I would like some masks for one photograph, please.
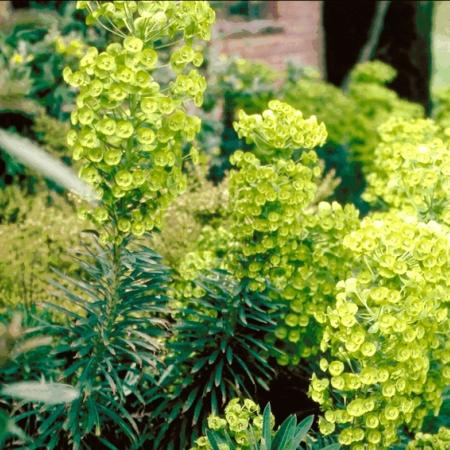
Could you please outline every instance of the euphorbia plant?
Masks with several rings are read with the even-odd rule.
[[[58,355],[64,362],[63,378],[78,387],[81,395],[69,408],[42,409],[37,444],[52,448],[71,445],[75,448],[139,446],[148,438],[146,427],[156,394],[157,379],[161,371],[168,281],[168,271],[152,251],[135,242],[134,238],[159,226],[161,216],[171,200],[184,189],[183,144],[193,140],[201,121],[186,112],[187,102],[201,103],[206,81],[193,67],[202,64],[202,55],[193,48],[195,39],[208,39],[215,14],[206,1],[178,2],[129,1],[100,2],[80,1],[77,7],[88,10],[87,22],[100,24],[115,35],[115,41],[103,49],[89,48],[81,59],[78,71],[64,70],[64,79],[79,91],[71,120],[73,126],[67,137],[75,160],[82,160],[80,176],[93,186],[98,196],[98,206],[81,210],[82,214],[94,222],[101,244],[89,247],[81,265],[85,273],[82,280],[68,280],[73,290],[60,286],[62,294],[73,302],[76,309],[66,310],[56,304],[71,320],[67,325],[49,327],[59,336]],[[168,77],[161,74],[171,68],[167,82],[157,82]],[[172,47],[174,51],[161,53],[159,49]]]
[[[318,349],[326,307],[333,295],[335,283],[346,269],[346,259],[337,237],[358,225],[358,214],[353,206],[343,208],[338,204],[320,203],[318,207],[311,207],[317,191],[317,181],[321,171],[314,148],[323,145],[327,136],[325,126],[314,117],[304,118],[301,112],[280,101],[272,101],[262,115],[247,115],[242,112],[235,126],[239,135],[255,145],[255,153],[237,151],[230,160],[237,167],[230,174],[230,208],[234,238],[229,265],[236,277],[248,280],[250,289],[262,290],[267,279],[278,289],[281,297],[287,304],[287,309],[273,336],[266,337],[270,343],[277,339],[283,342],[284,353],[277,355],[279,364],[298,363],[301,357],[309,356]]]
[[[450,190],[448,183],[449,147],[437,126],[430,121],[392,119],[380,128],[381,142],[376,151],[377,170],[369,177],[368,200],[390,207],[390,211],[374,214],[363,221],[360,228],[348,234],[342,243],[353,255],[351,275],[339,282],[335,305],[328,308],[327,323],[320,349],[328,354],[320,363],[322,372],[314,376],[310,388],[311,397],[321,404],[325,412],[320,421],[320,429],[325,434],[340,430],[339,441],[353,449],[384,449],[399,441],[399,430],[420,431],[424,417],[431,413],[437,415],[442,404],[444,390],[450,379],[448,342],[446,335],[449,326],[448,305],[450,270],[448,215],[448,201]]]

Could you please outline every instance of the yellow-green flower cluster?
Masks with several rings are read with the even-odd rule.
[[[103,52],[91,46],[80,60],[79,70],[72,72],[68,67],[63,71],[66,82],[80,91],[71,118],[73,126],[67,137],[74,159],[84,161],[79,175],[95,188],[104,205],[90,213],[96,223],[112,222],[121,233],[139,235],[159,225],[163,211],[173,197],[183,190],[186,182],[182,170],[182,147],[185,142],[193,140],[200,127],[200,118],[186,114],[185,103],[191,99],[200,106],[206,85],[204,78],[193,67],[202,64],[202,55],[192,47],[194,38],[208,39],[215,12],[203,1],[189,2],[117,1],[112,2],[79,2],[78,6],[89,10],[88,22],[97,21],[118,36],[119,41],[108,45]],[[161,60],[156,43],[161,42],[170,45],[180,38],[185,42],[173,52],[168,61]],[[175,74],[168,83],[158,83],[159,71],[169,65]]]
[[[336,292],[336,283],[348,275],[352,258],[351,252],[342,245],[343,238],[350,232],[358,228],[359,222],[358,212],[353,205],[347,205],[343,207],[337,202],[321,202],[316,209],[312,209],[304,216],[303,220],[306,226],[306,238],[298,241],[296,249],[290,253],[288,263],[292,268],[289,279],[280,287],[282,295],[288,301],[289,311],[285,316],[283,322],[275,329],[275,338],[286,343],[278,346],[285,350],[277,359],[280,365],[297,364],[301,357],[308,357],[318,352],[322,333],[322,328],[326,322],[327,306],[334,304]]]
[[[321,169],[316,165],[317,157],[313,151],[303,153],[299,162],[277,158],[272,164],[263,165],[255,154],[238,151],[231,157],[232,163],[240,170],[231,172],[229,184],[229,193],[232,224],[232,232],[236,241],[236,254],[232,266],[233,270],[239,278],[247,278],[253,280],[250,287],[256,289],[265,285],[265,280],[268,276],[275,285],[283,285],[290,276],[292,268],[288,262],[290,256],[297,246],[297,240],[304,235],[305,223],[301,220],[303,209],[310,204],[315,195],[316,187],[315,179]]]
[[[391,117],[397,117],[414,119],[424,117],[423,108],[419,105],[400,99],[396,93],[384,85],[395,77],[396,73],[394,69],[387,65],[378,61],[361,63],[356,66],[351,73],[348,94],[349,99],[353,102],[356,113],[353,119],[353,126],[350,150],[353,158],[361,162],[365,171],[369,172],[374,168],[373,154],[379,140],[376,128]]]
[[[261,114],[248,115],[243,111],[239,111],[239,121],[235,122],[234,126],[240,138],[245,138],[247,142],[256,144],[258,157],[264,162],[271,162],[279,158],[290,159],[296,149],[311,149],[325,144],[327,133],[324,123],[319,123],[315,116],[311,116],[305,119],[301,111],[295,109],[289,105],[273,99],[268,105],[268,109]]]
[[[349,252],[342,248],[341,241],[346,234],[358,226],[358,214],[355,207],[323,202],[316,208],[309,208],[317,191],[316,181],[321,172],[316,154],[312,149],[297,153],[299,147],[309,149],[316,145],[323,145],[326,133],[323,124],[303,118],[301,113],[279,102],[269,102],[270,109],[261,115],[248,116],[243,113],[236,127],[241,136],[256,144],[257,152],[266,163],[251,153],[236,152],[230,160],[239,169],[231,172],[229,184],[230,211],[232,224],[231,229],[235,241],[231,261],[229,265],[238,278],[249,280],[250,289],[264,288],[267,279],[276,287],[288,305],[288,311],[272,336],[267,336],[267,340],[282,342],[278,344],[284,351],[277,356],[279,364],[297,363],[301,357],[307,357],[318,350],[327,304],[334,300],[336,282],[347,275]]]
[[[317,78],[302,77],[294,83],[287,84],[283,93],[283,100],[292,106],[300,110],[306,115],[317,115],[318,119],[325,123],[328,134],[328,138],[327,142],[343,145],[350,143],[353,133],[354,128],[353,119],[357,112],[355,106],[351,100],[338,88]]]
[[[430,412],[437,414],[441,405],[443,390],[450,380],[450,346],[446,338],[450,323],[448,315],[448,294],[450,287],[450,236],[446,228],[433,221],[424,224],[411,216],[392,212],[366,217],[359,229],[348,234],[342,244],[354,255],[353,276],[339,282],[335,305],[328,309],[327,322],[320,349],[330,355],[320,361],[321,374],[313,376],[309,391],[312,398],[321,404],[324,414],[319,423],[321,432],[328,434],[340,429],[339,442],[356,450],[373,450],[386,449],[398,440],[398,428],[405,427],[412,431],[420,429],[424,417]]]
[[[375,152],[375,171],[368,176],[368,187],[364,198],[371,202],[375,202],[379,199],[391,208],[404,210],[424,220],[433,220],[450,225],[450,148],[449,143],[441,140],[439,127],[430,119],[405,120],[393,118],[381,126],[379,130],[381,141]]]
[[[420,432],[415,435],[415,439],[408,443],[407,450],[448,450],[450,447],[450,429],[445,427],[441,427],[436,434],[422,433]]]
[[[208,416],[208,430],[211,432],[222,432],[227,433],[233,444],[238,445],[241,450],[250,450],[260,440],[262,433],[263,417],[260,413],[260,407],[256,403],[249,399],[242,400],[235,398],[230,401],[225,408],[224,418],[214,415]],[[203,436],[196,440],[195,445],[191,450],[213,450],[207,437]],[[275,422],[274,417],[271,415],[271,424],[273,429]],[[223,450],[230,449],[227,445]]]

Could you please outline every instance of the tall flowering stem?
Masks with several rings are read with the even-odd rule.
[[[138,236],[160,225],[162,213],[172,199],[185,189],[186,180],[182,170],[184,144],[193,140],[200,127],[200,118],[186,113],[187,102],[193,101],[197,106],[201,105],[206,82],[196,69],[203,61],[202,54],[193,47],[196,39],[208,40],[215,14],[206,1],[125,1],[105,2],[79,1],[77,7],[88,10],[88,23],[98,23],[113,33],[117,39],[103,50],[91,46],[80,60],[78,71],[72,72],[69,67],[64,70],[64,80],[79,91],[75,109],[70,116],[73,126],[66,140],[72,149],[74,160],[81,160],[80,176],[94,187],[102,204],[93,210],[85,210],[84,214],[99,225],[109,223],[113,229],[103,231],[104,240],[114,236],[119,240],[128,233]]]

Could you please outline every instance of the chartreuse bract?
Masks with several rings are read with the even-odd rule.
[[[196,69],[203,61],[203,55],[195,48],[195,39],[209,40],[211,26],[214,21],[214,13],[206,1],[138,1],[93,2],[81,1],[77,6],[88,11],[88,22],[103,25],[118,38],[104,49],[90,47],[80,61],[78,71],[72,72],[68,67],[64,71],[64,78],[72,86],[79,89],[75,110],[70,114],[73,128],[68,135],[68,144],[73,150],[74,159],[83,161],[79,175],[96,189],[101,205],[92,211],[86,211],[86,215],[98,224],[109,223],[123,235],[129,233],[138,236],[160,225],[161,216],[171,199],[184,190],[186,182],[182,169],[183,157],[183,144],[193,140],[200,127],[200,119],[186,112],[187,102],[192,101],[199,107],[206,85],[205,79]],[[157,50],[178,43],[168,55]],[[170,71],[165,83],[160,81],[162,70]]]
[[[450,143],[442,128],[431,119],[423,119],[409,120],[392,118],[379,128],[380,142],[375,151],[375,161],[376,169],[368,177],[368,187],[364,195],[369,202],[397,210],[404,210],[425,220],[432,219],[450,226]]]

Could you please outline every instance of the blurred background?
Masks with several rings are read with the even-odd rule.
[[[337,85],[341,84],[352,67],[363,59],[379,59],[388,63],[398,70],[399,74],[393,86],[402,96],[425,105],[430,101],[429,87],[448,85],[450,74],[450,2],[444,1],[364,1],[327,2],[321,1],[220,1],[212,2],[218,10],[217,36],[221,40],[216,43],[219,52],[240,56],[252,60],[261,60],[280,70],[289,59],[303,66],[313,66],[326,75],[326,79]]]

